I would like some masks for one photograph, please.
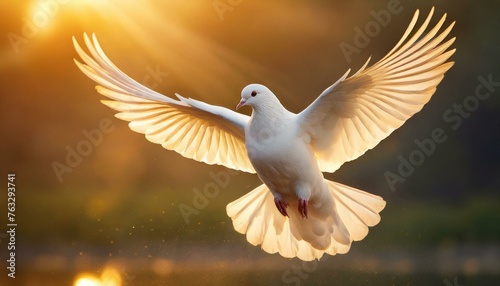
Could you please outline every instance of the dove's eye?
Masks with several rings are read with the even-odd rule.
[[[258,94],[257,93],[256,91],[252,91],[251,96],[254,97]]]

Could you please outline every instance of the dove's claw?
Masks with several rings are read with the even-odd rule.
[[[283,216],[287,216],[288,218],[287,210],[286,212],[287,205],[285,201],[282,199],[276,198],[274,199],[275,203],[275,204],[278,210]]]
[[[307,218],[308,216],[308,200],[300,199],[299,198],[298,208],[299,212],[303,218]]]

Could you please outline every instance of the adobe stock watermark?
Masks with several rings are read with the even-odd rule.
[[[41,1],[36,1],[36,5],[32,14],[21,18],[23,25],[22,25],[20,33],[10,32],[7,35],[8,40],[16,54],[20,52],[22,46],[25,45],[39,33],[41,29],[47,27],[60,11],[62,5],[64,5],[70,2],[70,0],[43,0]]]
[[[424,164],[425,160],[437,150],[437,146],[445,142],[448,138],[446,130],[439,127],[435,127],[427,138],[414,140],[415,148],[406,155],[400,155],[397,157],[399,164],[395,171],[384,171],[384,177],[389,188],[394,192],[396,189],[396,183],[402,183],[414,173],[416,169]],[[492,73],[485,77],[481,75],[477,76],[478,83],[475,88],[475,93],[466,97],[459,103],[455,103],[443,112],[442,118],[449,128],[454,131],[460,128],[465,120],[470,117],[472,113],[478,109],[481,102],[487,100],[496,90],[500,85],[500,81],[493,81]]]
[[[107,118],[102,118],[99,123],[99,127],[88,131],[86,129],[82,130],[82,133],[85,138],[81,140],[73,147],[69,145],[65,146],[66,154],[64,164],[54,160],[51,165],[57,178],[61,183],[63,180],[63,174],[70,173],[82,163],[84,157],[88,157],[93,151],[97,147],[103,142],[104,134],[110,134],[115,128],[113,122]]]
[[[143,85],[149,88],[153,89],[159,86],[164,80],[166,78],[169,76],[169,73],[160,70],[160,66],[158,63],[154,69],[150,66],[149,65],[145,67],[147,74],[144,75],[142,82]]]
[[[354,27],[355,34],[353,40],[353,44],[342,42],[338,45],[348,63],[352,62],[351,56],[354,54],[360,54],[362,49],[366,47],[370,44],[372,38],[378,36],[383,28],[387,27],[392,19],[392,16],[399,14],[403,11],[403,7],[399,0],[388,0],[386,8],[388,9],[383,9],[377,12],[373,10],[369,12],[374,19],[366,23],[363,29],[357,26]]]
[[[232,12],[235,8],[237,6],[241,4],[244,0],[214,0],[212,3],[213,7],[219,18],[221,22],[222,21],[224,20],[224,14],[227,12]]]
[[[284,271],[282,275],[282,281],[284,285],[289,285],[300,286],[302,281],[308,279],[310,275],[317,271],[320,261],[316,260],[310,261],[301,261],[300,265],[293,264],[290,269]],[[329,256],[324,256],[321,260],[322,261],[328,260]]]
[[[201,210],[206,208],[209,204],[211,200],[215,199],[219,194],[221,190],[226,188],[229,184],[232,177],[239,174],[239,171],[228,169],[224,171],[219,171],[218,173],[210,172],[209,175],[213,180],[205,184],[201,191],[197,188],[193,188],[192,191],[194,193],[194,197],[192,199],[192,205],[182,203],[178,205],[179,210],[186,224],[190,224],[190,216],[195,215],[199,215]]]

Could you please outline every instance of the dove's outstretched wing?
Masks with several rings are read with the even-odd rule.
[[[437,86],[443,78],[445,72],[451,68],[454,62],[446,62],[456,49],[446,51],[456,38],[443,42],[453,27],[454,22],[443,31],[439,32],[446,18],[446,13],[429,32],[425,32],[434,12],[433,8],[422,25],[411,38],[406,40],[417,22],[419,11],[417,10],[409,26],[401,39],[386,56],[375,64],[367,68],[368,62],[355,74],[347,78],[349,71],[333,85],[328,88],[309,106],[298,115],[298,121],[305,133],[309,135],[321,170],[325,172],[334,172],[345,162],[354,160],[376,145],[418,111],[429,101]]]
[[[161,144],[164,148],[175,151],[186,157],[210,164],[219,164],[229,168],[255,173],[247,154],[245,143],[244,129],[250,117],[225,108],[178,96],[179,100],[175,100],[160,94],[140,84],[121,71],[106,57],[94,34],[91,39],[84,33],[84,41],[90,52],[90,56],[85,53],[73,37],[73,42],[76,50],[84,62],[83,64],[75,60],[78,67],[89,77],[98,83],[97,91],[111,99],[101,101],[106,105],[118,111],[116,117],[123,120],[130,121],[129,126],[132,130],[144,134],[148,140],[154,143]]]

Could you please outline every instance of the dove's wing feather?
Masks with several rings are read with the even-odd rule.
[[[386,56],[374,65],[366,68],[368,62],[351,77],[347,77],[349,71],[334,84],[325,90],[314,102],[298,115],[298,121],[304,132],[310,135],[312,143],[321,171],[335,172],[344,162],[354,160],[376,145],[423,107],[430,99],[447,70],[452,66],[454,62],[446,62],[455,50],[445,51],[453,44],[455,37],[442,43],[453,27],[454,23],[439,33],[446,18],[446,13],[432,29],[424,34],[432,17],[434,8],[422,25],[411,38],[407,40],[417,21],[418,15],[417,11],[402,38]]]
[[[144,86],[129,77],[115,66],[106,56],[99,45],[95,36],[91,40],[88,36],[84,35],[86,45],[91,55],[85,53],[73,37],[74,46],[85,64],[75,61],[77,65],[86,75],[99,84],[97,91],[111,99],[101,101],[106,105],[118,111],[117,118],[130,122],[129,127],[136,132],[143,133],[149,141],[160,144],[166,149],[175,151],[186,157],[210,164],[219,164],[234,169],[255,173],[247,154],[245,143],[244,129],[249,119],[247,116],[222,107],[210,105],[205,103],[177,95],[178,100],[167,97]]]

